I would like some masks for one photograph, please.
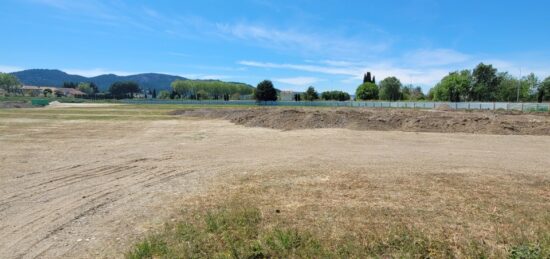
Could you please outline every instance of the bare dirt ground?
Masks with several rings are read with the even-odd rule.
[[[357,130],[394,130],[416,132],[431,132],[462,133],[518,135],[550,135],[550,113],[538,113],[524,114],[512,111],[454,111],[432,110],[397,109],[325,108],[271,108],[217,109],[188,109],[176,110],[171,114],[209,118],[216,118],[227,119],[234,123],[251,127],[263,127],[286,130],[318,128],[345,128]]]
[[[119,106],[124,104],[108,103],[63,103],[56,101],[49,103],[49,105],[45,107],[48,108],[89,108],[106,107]]]
[[[548,158],[550,143],[549,136],[520,136],[426,133],[391,131],[358,131],[338,128],[283,131],[265,128],[246,127],[217,119],[195,119],[184,116],[169,119],[143,120],[69,120],[0,116],[0,258],[74,258],[121,257],[133,242],[169,221],[183,209],[205,206],[219,197],[236,196],[254,200],[268,218],[279,217],[293,224],[309,224],[323,229],[326,237],[341,236],[347,232],[372,229],[395,222],[417,225],[441,233],[449,233],[451,239],[474,237],[493,243],[496,249],[517,233],[515,228],[520,227],[526,238],[536,232],[550,230],[550,162]],[[517,120],[542,120],[548,123],[547,118],[525,116]]]
[[[33,106],[29,103],[23,102],[12,101],[8,102],[0,102],[0,109],[15,108],[33,108]]]

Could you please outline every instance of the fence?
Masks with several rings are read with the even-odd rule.
[[[175,100],[135,99],[122,100],[123,103],[134,104],[173,104],[196,105],[228,105],[237,106],[241,105],[246,106],[302,106],[325,107],[358,107],[381,108],[406,108],[429,109],[435,109],[440,108],[461,110],[514,110],[534,112],[548,112],[550,109],[550,103],[522,103],[484,102],[406,102],[402,101],[398,102],[370,101],[311,101],[313,102],[305,101],[296,102],[294,101],[280,101],[258,102],[250,100],[233,100],[229,101],[217,100],[187,100],[183,99]]]

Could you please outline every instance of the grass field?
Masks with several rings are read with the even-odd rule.
[[[354,258],[376,257],[433,258],[548,258],[550,250],[550,162],[548,158],[549,136],[489,135],[387,131],[364,131],[332,128],[324,129],[279,130],[239,126],[223,120],[167,115],[170,111],[183,108],[179,105],[124,105],[99,107],[0,109],[0,254],[2,258],[32,257],[99,258],[103,257],[156,258],[303,257]]]

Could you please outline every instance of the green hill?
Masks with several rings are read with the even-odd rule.
[[[86,77],[78,75],[71,75],[59,70],[43,69],[31,69],[12,73],[14,75],[25,85],[46,86],[62,86],[64,82],[92,82],[96,84],[102,92],[103,91],[107,90],[112,83],[119,81],[133,81],[139,84],[142,89],[168,90],[171,88],[170,84],[176,80],[187,80],[189,79],[179,76],[155,73],[147,73],[124,76],[120,76],[113,74],[100,75],[95,77]]]

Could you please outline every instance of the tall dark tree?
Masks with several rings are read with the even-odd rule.
[[[90,82],[89,85],[93,90],[93,92],[94,94],[99,93],[99,89],[97,85],[93,82]]]
[[[314,88],[313,86],[309,86],[305,93],[305,99],[308,101],[313,101],[319,99],[318,93],[317,92]]]
[[[156,99],[157,98],[157,94],[156,89],[153,89],[152,96],[153,99]]]
[[[276,101],[277,99],[277,94],[272,82],[268,80],[264,80],[257,85],[257,87],[254,92],[255,99],[258,101]]]
[[[376,84],[376,81],[375,76],[373,76],[372,81],[372,83]]]
[[[64,82],[62,86],[64,88],[71,88],[76,89],[78,87],[78,83],[74,82]]]
[[[370,72],[368,72],[364,75],[363,82],[363,83],[372,82],[372,77]]]
[[[114,83],[110,86],[109,91],[114,97],[118,99],[127,98],[133,98],[133,94],[141,92],[138,84],[134,82],[130,81],[125,81],[127,82],[116,82]]]
[[[497,101],[497,96],[498,90],[500,83],[500,79],[497,74],[497,69],[491,65],[487,65],[480,63],[473,71],[472,75],[473,77],[473,94],[475,100],[484,101]]]
[[[538,94],[537,98],[539,102],[548,101],[550,101],[550,76],[546,78],[545,79],[538,87],[537,92],[538,90]]]

